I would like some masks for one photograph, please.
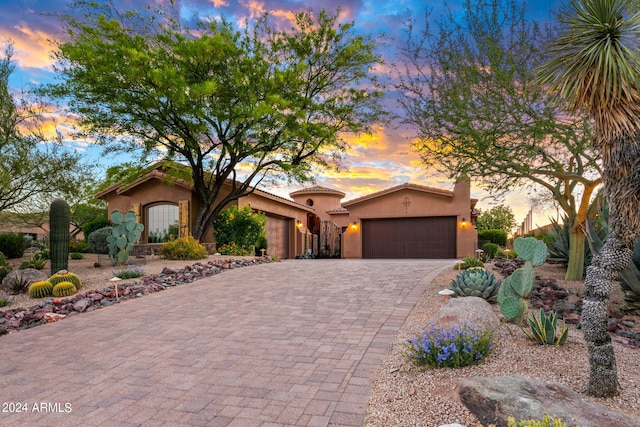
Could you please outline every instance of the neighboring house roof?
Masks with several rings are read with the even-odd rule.
[[[342,207],[347,207],[389,194],[404,190],[409,189],[426,193],[435,194],[447,197],[453,197],[454,195],[453,191],[446,190],[414,184],[409,183],[405,183],[400,185],[364,196],[342,203]]]
[[[325,187],[318,186],[311,187],[295,191],[289,194],[292,196],[297,195],[307,194],[322,193],[329,193],[342,196],[340,197],[345,197],[347,194],[341,191]]]

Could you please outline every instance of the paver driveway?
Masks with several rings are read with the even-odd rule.
[[[432,278],[451,265],[451,261],[415,260],[294,260],[233,270],[189,284],[54,323],[0,337],[0,426],[274,426],[289,425],[318,426],[362,426],[373,375],[398,330]],[[27,413],[15,413],[19,408]]]

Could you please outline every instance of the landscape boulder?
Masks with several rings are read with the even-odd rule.
[[[10,272],[4,277],[0,286],[0,290],[10,293],[13,283],[17,280],[23,280],[24,278],[28,279],[30,283],[41,281],[45,281],[49,278],[46,274],[39,270],[32,268],[14,270]]]
[[[500,326],[500,320],[493,310],[490,304],[482,298],[469,296],[465,297],[450,298],[448,302],[443,305],[435,316],[433,320],[437,328],[446,328],[459,325],[464,323],[482,329],[494,329]]]
[[[462,402],[478,419],[482,424],[493,424],[497,427],[507,427],[508,416],[513,416],[516,420],[529,419],[542,419],[545,414],[563,418],[567,426],[577,425],[581,427],[632,427],[638,425],[638,421],[596,403],[590,400],[561,383],[553,382],[544,383],[524,376],[502,376],[498,377],[477,377],[460,380],[459,385],[459,395]]]

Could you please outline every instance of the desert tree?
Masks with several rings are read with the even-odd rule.
[[[48,111],[47,106],[41,103],[32,93],[12,90],[9,85],[9,78],[15,70],[13,59],[13,46],[10,42],[5,45],[5,49],[0,61],[0,212],[4,213],[3,218],[14,218],[14,214],[32,203],[36,198],[53,200],[59,192],[74,193],[88,169],[81,161],[81,156],[65,147],[59,137],[48,138],[42,130],[45,116]]]
[[[537,69],[544,61],[549,31],[526,19],[524,3],[511,0],[465,0],[463,4],[464,16],[459,16],[449,12],[433,29],[431,14],[427,13],[425,28],[417,27],[415,19],[407,24],[406,46],[402,52],[404,67],[399,68],[400,82],[397,87],[402,94],[400,102],[404,123],[416,132],[415,147],[425,166],[442,172],[453,178],[468,176],[475,180],[495,198],[510,190],[528,188],[533,192],[547,192],[574,223],[571,229],[570,256],[566,279],[583,279],[585,236],[583,228],[591,197],[601,183],[599,158],[591,146],[593,137],[592,126],[586,115],[573,115],[558,106],[551,95],[536,81]]]
[[[188,166],[195,191],[202,201],[191,231],[194,238],[203,239],[217,214],[232,201],[247,194],[266,179],[310,180],[316,169],[332,165],[346,147],[346,135],[366,132],[383,114],[380,104],[381,93],[376,87],[374,68],[382,62],[377,52],[381,39],[356,34],[353,22],[338,23],[338,14],[326,11],[297,13],[289,29],[278,30],[269,15],[236,26],[230,20],[193,17],[191,29],[185,25],[173,3],[140,11],[120,11],[110,2],[77,1],[73,4],[75,14],[63,16],[68,35],[55,46],[56,72],[61,81],[46,88],[45,93],[68,100],[71,110],[80,115],[83,131],[96,137],[107,149],[133,152],[140,148],[144,159],[162,158],[175,160]],[[232,184],[228,194],[221,191],[226,181]]]

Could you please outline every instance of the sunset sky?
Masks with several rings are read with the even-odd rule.
[[[355,22],[358,31],[374,36],[384,33],[390,40],[384,51],[385,58],[389,63],[403,42],[402,25],[410,18],[418,19],[423,17],[427,8],[433,9],[433,15],[437,16],[444,8],[445,2],[410,0],[315,0],[311,1],[281,0],[197,0],[185,1],[175,0],[184,16],[192,16],[194,12],[210,17],[223,16],[236,21],[254,18],[267,11],[282,20],[290,19],[293,12],[310,9],[317,11],[323,8],[334,12],[340,6],[342,19]],[[419,159],[410,146],[414,134],[411,129],[403,129],[393,125],[379,128],[375,134],[350,139],[351,149],[344,158],[342,172],[328,171],[317,178],[317,184],[347,192],[346,200],[407,182],[447,189],[453,189],[453,183],[421,167]],[[50,41],[61,38],[61,25],[55,13],[68,12],[66,0],[0,0],[0,39],[3,47],[8,39],[14,44],[16,70],[10,82],[12,90],[24,89],[30,85],[51,82],[53,78]],[[530,0],[526,9],[532,20],[551,20],[552,13],[562,4],[562,0]],[[514,192],[503,202],[512,208],[519,223],[526,216],[529,206],[526,194]],[[479,199],[478,208],[489,209],[496,200],[482,191],[474,184],[471,196]],[[98,158],[101,150],[84,142],[69,140],[68,146]],[[163,0],[113,0],[123,9],[142,7],[150,3],[161,3]],[[548,223],[547,216],[555,216],[555,212],[534,210],[534,226]],[[278,194],[285,195],[301,187],[266,188]],[[101,159],[104,166],[122,163],[129,159],[119,158]],[[452,0],[447,3],[454,13],[460,10],[460,0]],[[65,135],[65,123],[57,125],[57,132]],[[398,107],[391,98],[387,103],[390,110]]]

